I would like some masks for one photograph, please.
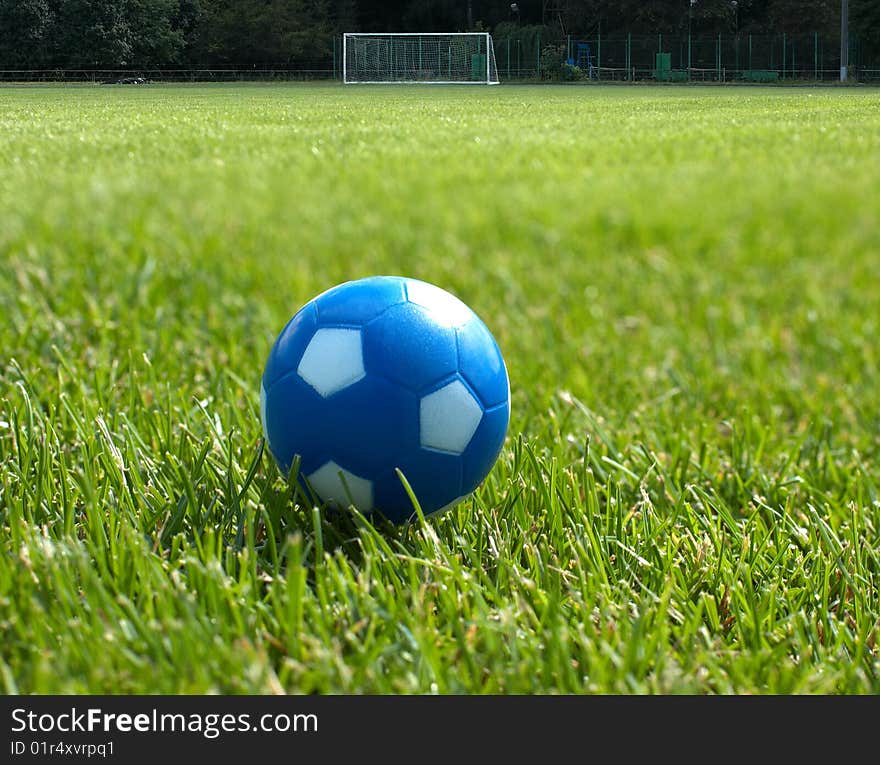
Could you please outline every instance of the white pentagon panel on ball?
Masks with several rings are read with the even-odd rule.
[[[329,461],[306,477],[309,484],[324,502],[342,507],[347,507],[352,504],[360,511],[365,513],[373,510],[373,491],[372,482],[356,475],[344,469],[333,461]]]
[[[324,328],[317,330],[308,344],[297,369],[299,376],[316,390],[322,397],[327,397],[362,379],[365,375],[363,360],[361,332],[356,329]]]
[[[483,409],[460,380],[455,381],[421,399],[420,406],[420,442],[422,447],[458,454],[464,452],[479,424],[483,415]]]
[[[466,324],[472,317],[473,313],[469,307],[452,294],[434,285],[416,280],[406,280],[406,286],[407,296],[409,301],[428,310],[434,319],[443,326],[456,327]]]

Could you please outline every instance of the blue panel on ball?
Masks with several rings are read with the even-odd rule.
[[[411,303],[404,303],[390,309],[375,320],[366,325],[364,332],[364,364],[368,374],[376,374],[405,386],[411,390],[417,391],[455,372],[458,362],[454,330],[441,326],[431,319],[427,312]]]
[[[462,470],[461,457],[416,449],[398,462],[397,466],[404,474],[415,494],[423,511],[427,515],[437,511],[462,495]],[[412,504],[395,470],[390,470],[382,474],[374,484],[374,499],[377,509],[390,520],[396,523],[405,522],[414,515]]]
[[[307,346],[312,337],[317,326],[317,318],[314,303],[310,301],[298,311],[281,332],[275,342],[269,354],[264,370],[262,381],[267,391],[281,377],[296,369]]]
[[[418,400],[414,394],[401,387],[376,376],[368,376],[327,399],[322,405],[322,439],[330,445],[329,449],[335,461],[358,475],[366,477],[374,476],[396,462],[404,454],[417,448],[419,440],[418,427]]]
[[[504,442],[509,420],[509,405],[505,403],[486,411],[479,425],[462,457],[464,470],[462,480],[463,494],[472,492],[488,474],[497,459]]]
[[[405,301],[404,281],[398,277],[378,276],[343,284],[333,288],[319,296],[316,300],[319,322],[323,325],[362,325],[377,317],[391,306]]]
[[[301,473],[311,473],[331,458],[324,435],[324,423],[321,409],[324,401],[311,386],[304,382],[295,371],[277,380],[266,392],[266,435],[270,451],[284,474],[288,473],[295,455],[301,455]]]
[[[507,401],[509,394],[508,378],[501,352],[489,330],[481,320],[476,317],[457,330],[460,373],[479,397],[485,408],[490,408]]]

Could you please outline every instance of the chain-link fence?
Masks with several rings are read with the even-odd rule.
[[[496,60],[502,81],[522,79],[563,80],[651,80],[671,82],[694,81],[733,82],[825,81],[838,80],[840,76],[840,42],[815,33],[806,34],[693,36],[686,34],[659,34],[653,35],[631,35],[576,37],[535,41],[524,51],[522,41],[515,39],[495,39]],[[872,82],[880,79],[880,52],[872,51],[852,39],[849,57],[849,78]]]
[[[500,82],[533,81],[592,81],[741,82],[834,81],[840,78],[840,40],[816,34],[740,35],[697,36],[678,34],[550,37],[533,28],[517,36],[493,39]],[[322,59],[244,66],[102,69],[83,67],[44,70],[24,69],[0,69],[0,82],[115,82],[130,80],[201,82],[342,79],[341,36]],[[848,78],[859,82],[880,83],[880,53],[854,39],[850,42]]]

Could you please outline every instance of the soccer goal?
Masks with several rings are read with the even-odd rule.
[[[499,84],[492,39],[490,33],[346,33],[343,37],[343,79],[346,84]]]

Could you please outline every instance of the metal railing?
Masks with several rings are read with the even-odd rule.
[[[831,81],[839,80],[840,50],[839,39],[810,34],[692,36],[684,34],[594,36],[541,39],[540,34],[530,39],[493,38],[498,73],[502,82],[578,79],[599,81],[738,82]],[[154,82],[207,82],[324,80],[341,78],[341,41],[335,41],[325,59],[279,64],[271,63],[244,66],[120,68],[0,68],[0,82],[114,83],[127,78],[142,78]],[[851,45],[849,73],[852,80],[873,83],[880,81],[880,51],[868,51],[855,39]],[[564,70],[559,63],[569,64]]]
[[[152,82],[225,82],[248,81],[295,81],[332,79],[337,75],[333,68],[243,67],[216,67],[210,68],[176,69],[155,68],[123,69],[88,69],[84,68],[70,69],[0,69],[0,82],[12,83],[16,82],[97,83],[111,84],[127,80],[140,78]]]

